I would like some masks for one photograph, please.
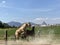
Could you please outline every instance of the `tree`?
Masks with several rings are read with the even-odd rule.
[[[2,23],[2,21],[0,21],[0,28],[7,28],[12,27],[10,26],[6,23]]]
[[[3,27],[6,28],[12,27],[7,24],[8,23],[3,23]]]
[[[0,23],[0,28],[3,28],[3,24],[1,20]]]

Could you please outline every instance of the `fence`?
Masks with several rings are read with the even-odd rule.
[[[49,37],[45,39],[47,40],[48,39],[51,39],[50,36],[51,38],[52,36],[52,40],[56,41],[56,39],[60,40],[60,26],[56,27],[57,26],[53,27],[37,27],[39,26],[35,27],[34,31],[35,29],[35,33],[36,39],[39,35],[39,39],[36,40],[38,40],[42,37],[45,37],[43,36],[47,37]],[[0,40],[5,40],[6,43],[5,44],[7,45],[7,40],[14,40],[15,38],[14,34],[16,30],[16,28],[12,29],[14,28],[10,29],[0,29]],[[46,36],[46,35],[47,35],[48,36]],[[42,39],[43,39],[44,38],[42,38]],[[19,43],[20,43],[20,42],[19,41]]]
[[[3,30],[5,29],[0,29],[0,40],[15,40],[15,33],[16,29],[10,28],[12,29],[7,29]],[[33,35],[35,28],[34,30],[34,26],[33,26],[31,31],[28,33],[32,34],[30,33],[32,32]]]
[[[39,37],[48,35],[49,37],[49,35],[56,36],[54,38],[58,39],[59,38],[60,40],[60,26],[56,27],[58,26],[52,27],[37,27],[39,26],[35,27],[34,31],[35,29],[35,35],[36,37],[41,36]],[[0,40],[7,40],[8,37],[8,40],[15,40],[15,35],[14,35],[17,28],[10,28],[8,29],[0,29]]]
[[[16,29],[7,29],[3,30],[5,29],[0,29],[0,40],[7,40],[7,38],[10,39],[14,39],[15,38],[14,35]]]

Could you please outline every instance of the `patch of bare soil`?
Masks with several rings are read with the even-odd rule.
[[[30,41],[22,40],[18,40],[14,41],[13,39],[13,41],[11,40],[7,41],[7,42],[3,40],[0,40],[0,45],[60,45],[60,43],[56,42],[49,38],[35,38],[35,39]]]

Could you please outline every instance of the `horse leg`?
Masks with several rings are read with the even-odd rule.
[[[15,36],[15,40],[18,39],[19,39],[19,33],[16,33]]]
[[[23,37],[25,40],[27,36],[25,32]]]
[[[22,32],[21,34],[21,38],[24,39],[26,39],[26,35],[25,32]]]

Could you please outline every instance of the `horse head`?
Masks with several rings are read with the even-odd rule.
[[[25,24],[27,25],[25,26],[31,27],[31,23],[29,22]]]

